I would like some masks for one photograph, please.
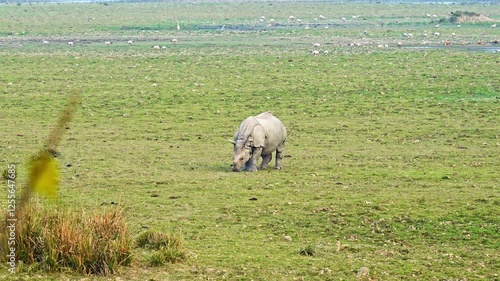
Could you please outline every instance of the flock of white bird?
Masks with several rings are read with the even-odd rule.
[[[320,55],[321,53],[317,48],[321,46],[319,43],[311,43],[312,47],[315,48],[310,53],[314,56]],[[363,44],[356,42],[352,42],[347,44],[347,46],[352,47],[359,47],[363,45]],[[415,37],[412,33],[403,33],[402,36],[404,38],[408,38],[410,39]],[[451,41],[447,39],[440,42],[444,45],[451,45]],[[387,48],[390,47],[386,44],[378,44],[377,47],[380,48]],[[438,15],[434,14],[428,14],[425,16],[432,18],[438,18]],[[432,35],[436,37],[442,36],[440,32],[436,31]],[[397,47],[402,47],[404,42],[398,41],[396,44]],[[423,39],[428,37],[428,33],[424,33],[420,35]],[[433,28],[438,29],[441,27],[440,24],[435,24]],[[456,32],[452,32],[450,35],[452,38],[456,36]],[[344,17],[340,18],[344,23],[348,20]],[[490,28],[497,28],[497,24],[492,24]],[[425,45],[429,43],[422,39],[422,44]],[[499,44],[498,40],[495,40],[490,43]],[[484,42],[478,40],[477,44],[480,45]],[[455,27],[459,28],[462,26],[458,23]],[[363,31],[363,35],[367,35],[368,31]],[[500,49],[493,51],[496,53],[500,53]],[[353,20],[360,16],[352,16]],[[327,54],[329,53],[326,49],[323,53]],[[294,19],[291,15],[288,19]],[[325,19],[325,17],[321,15],[321,19]],[[316,17],[315,20],[319,20]],[[367,45],[372,45],[371,43]]]
[[[167,48],[168,47],[164,46],[155,45],[150,48],[155,49],[161,49],[166,50]],[[66,44],[66,45],[71,46],[75,46],[77,41],[68,41]],[[177,38],[173,38],[169,41],[172,43],[178,43],[179,41],[179,39]],[[105,40],[104,43],[107,46],[109,46],[113,44],[113,42],[108,40]],[[49,40],[43,40],[42,43],[43,45],[47,45],[51,43],[50,42]],[[131,45],[135,43],[133,40],[128,40],[126,44]]]
[[[327,49],[321,52],[317,49],[321,47],[321,43],[312,43],[313,51],[312,49],[311,54],[315,56],[322,54],[326,55],[330,52]],[[292,15],[286,18],[287,22],[302,23],[303,20]],[[270,26],[277,25],[278,23],[273,17],[267,21],[269,27]],[[401,37],[409,39],[414,38],[414,35],[411,33],[403,33]],[[166,46],[154,45],[150,48],[157,50],[161,49],[166,50],[167,48]],[[354,43],[348,43],[347,46],[354,47],[358,47],[364,45],[360,43],[352,42]],[[315,16],[314,21],[319,21],[327,19],[324,15],[320,15],[316,17]],[[444,40],[441,42],[445,45],[451,45],[451,40]],[[380,48],[385,48],[390,47],[386,44],[378,44],[377,47]],[[438,15],[434,14],[428,14],[425,16],[432,18],[438,18]],[[436,31],[431,34],[436,37],[441,36],[441,32]],[[176,43],[180,42],[178,38],[173,38],[169,41],[172,43]],[[258,20],[261,22],[266,22],[266,16],[261,16]],[[109,46],[113,44],[111,41],[105,40],[104,45]],[[69,46],[75,46],[75,41],[68,41],[67,44]],[[343,23],[347,22],[347,17],[341,17],[340,19]],[[51,43],[47,40],[43,40],[42,44],[46,45]],[[427,33],[424,33],[420,35],[423,38],[429,37]],[[131,45],[134,44],[134,40],[128,40],[127,44]],[[400,47],[404,44],[400,41],[395,45]],[[440,24],[437,24],[433,27],[436,29],[440,29]],[[492,24],[490,28],[496,28],[498,24]],[[354,15],[350,18],[355,19],[361,16]],[[450,34],[452,38],[457,34],[454,32]],[[177,29],[180,30],[179,22],[177,22]],[[424,39],[421,44],[428,44]],[[309,25],[306,24],[305,29],[309,29]],[[220,29],[225,31],[225,25]],[[369,32],[365,30],[363,33],[365,35]],[[461,28],[460,24],[457,24],[456,27]],[[478,44],[481,44],[482,42],[478,40]],[[326,25],[325,28],[329,28]]]

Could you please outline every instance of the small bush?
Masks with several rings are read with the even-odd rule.
[[[141,233],[137,239],[137,245],[138,247],[152,250],[156,250],[149,258],[150,265],[154,266],[158,266],[162,265],[166,263],[175,263],[184,261],[187,257],[186,251],[183,246],[182,239],[176,236],[172,235],[168,235],[164,233],[149,230],[145,232]]]
[[[18,260],[26,264],[33,264],[37,268],[49,271],[61,271],[68,268],[84,274],[99,274],[103,275],[114,273],[119,265],[129,265],[131,260],[131,241],[128,233],[127,226],[120,209],[113,209],[103,213],[96,211],[90,215],[83,215],[72,210],[65,210],[58,207],[46,208],[35,202],[31,202],[24,211],[19,214],[16,232],[16,246]],[[10,235],[3,231],[0,235],[0,241],[7,241],[5,235]],[[0,247],[3,260],[7,249]]]
[[[309,245],[303,249],[302,248],[299,252],[300,255],[309,256],[314,256],[316,255],[316,251],[314,247],[310,245]]]
[[[149,264],[152,266],[160,266],[166,263],[176,263],[184,261],[186,258],[186,254],[184,250],[176,248],[168,247],[170,248],[163,248],[163,247],[156,251],[149,257]]]

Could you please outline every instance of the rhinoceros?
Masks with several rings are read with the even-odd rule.
[[[253,172],[257,171],[256,165],[259,157],[262,157],[262,162],[259,169],[264,169],[272,159],[272,153],[276,150],[276,169],[281,169],[285,141],[287,137],[287,132],[283,123],[269,112],[264,112],[259,115],[246,118],[240,125],[234,136],[234,139],[229,141],[234,144],[234,158],[232,166],[233,171],[237,172],[243,170]]]

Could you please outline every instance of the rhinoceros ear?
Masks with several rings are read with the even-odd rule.
[[[234,145],[237,143],[233,140],[229,139],[227,140],[232,143]]]

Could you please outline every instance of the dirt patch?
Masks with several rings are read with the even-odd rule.
[[[451,17],[450,15],[449,21],[453,23],[476,22],[493,22],[493,20],[488,17],[484,15],[473,12],[463,11],[457,11],[455,12],[451,12]]]

